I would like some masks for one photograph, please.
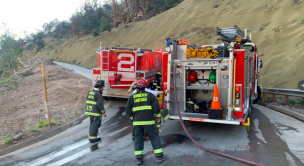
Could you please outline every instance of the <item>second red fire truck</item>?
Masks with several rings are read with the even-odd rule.
[[[162,58],[163,54],[162,50],[155,51],[148,49],[142,49],[138,48],[134,49],[126,48],[119,48],[103,49],[106,47],[100,47],[96,52],[98,55],[98,68],[92,69],[93,78],[92,79],[93,86],[97,80],[105,80],[105,87],[103,91],[103,96],[109,99],[112,97],[127,98],[132,94],[128,94],[128,90],[136,79],[137,72],[141,72],[142,78],[146,80],[148,84],[154,80],[156,72],[162,72]]]

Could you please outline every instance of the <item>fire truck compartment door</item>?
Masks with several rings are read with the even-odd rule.
[[[141,70],[151,70],[159,68],[161,68],[162,64],[162,59],[161,54],[157,54],[156,52],[145,52],[143,56],[141,56],[141,60],[140,64],[141,66]]]

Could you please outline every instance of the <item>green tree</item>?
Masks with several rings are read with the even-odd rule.
[[[104,16],[103,15],[100,19],[100,31],[102,32],[107,31],[111,31],[111,26],[110,19]]]
[[[180,0],[165,0],[165,4],[167,9],[169,9],[176,6],[179,2],[180,4]]]
[[[153,0],[153,2],[156,8],[161,8],[165,6],[165,1],[163,0]]]
[[[19,58],[22,54],[23,49],[18,47],[19,44],[17,40],[15,40],[15,35],[11,33],[10,33],[8,29],[7,29],[3,32],[6,32],[0,36],[0,66],[1,76],[4,72],[8,73],[12,72],[12,70],[16,69],[21,65],[18,60],[18,56]],[[19,40],[19,42],[21,41],[23,40]]]
[[[45,36],[45,35],[43,31],[39,31],[35,34],[32,33],[31,36],[32,41],[37,47],[37,48],[36,52],[40,51],[45,45],[45,43],[43,39]]]
[[[97,0],[92,0],[91,2],[87,0],[84,3],[80,8],[80,10],[75,12],[70,19],[71,29],[72,33],[76,35],[92,33],[92,36],[97,35],[97,31],[101,31],[100,32],[111,29],[111,23],[110,25],[112,11],[112,7],[111,6],[107,4],[103,5],[103,8],[99,3],[98,5]]]

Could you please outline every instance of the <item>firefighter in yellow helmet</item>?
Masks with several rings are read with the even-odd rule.
[[[155,79],[151,82],[149,86],[151,90],[160,91],[161,91],[160,83],[161,83],[160,79],[162,75],[161,72],[157,72],[155,75]]]
[[[132,84],[128,91],[129,94],[132,90],[136,89],[135,86],[136,81],[140,79],[142,79],[142,75],[141,72],[138,72],[136,76],[136,79]]]

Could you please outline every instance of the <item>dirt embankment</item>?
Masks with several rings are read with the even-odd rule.
[[[218,27],[227,27],[237,25],[243,29],[248,27],[248,33],[252,33],[252,39],[258,46],[264,65],[261,71],[261,83],[263,87],[292,88],[297,88],[297,83],[304,78],[304,54],[302,54],[304,47],[302,40],[304,37],[304,3],[301,1],[290,0],[270,1],[261,0],[249,1],[219,0],[212,1],[202,0],[186,0],[179,5],[148,20],[129,24],[114,29],[110,32],[104,33],[97,37],[93,37],[90,35],[79,38],[77,37],[66,40],[57,40],[47,46],[38,54],[51,57],[59,61],[72,62],[79,65],[89,67],[97,67],[97,57],[96,50],[102,41],[105,46],[111,47],[117,45],[122,47],[137,48],[150,48],[155,49],[164,48],[165,44],[164,40],[168,37],[179,38],[185,39],[200,45],[214,43],[218,43],[215,28]]]
[[[27,141],[54,129],[71,121],[79,117],[84,114],[85,102],[87,93],[91,90],[91,80],[90,80],[75,73],[69,69],[55,65],[49,60],[45,58],[31,58],[22,61],[23,67],[18,73],[15,78],[4,80],[0,83],[0,133],[0,151],[7,147]],[[46,123],[44,103],[44,95],[43,90],[41,65],[42,61],[44,63],[46,72],[46,80],[48,100],[48,104],[50,115],[52,125],[45,127]],[[14,140],[18,134],[20,135],[18,139]]]

